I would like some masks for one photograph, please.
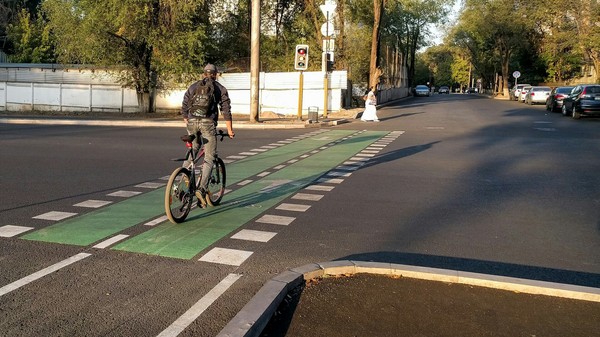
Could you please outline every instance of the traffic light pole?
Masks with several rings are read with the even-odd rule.
[[[327,118],[328,110],[328,73],[326,70],[324,73],[324,103],[323,114],[323,118]]]
[[[303,71],[300,71],[299,77],[299,81],[298,100],[298,108],[297,115],[299,120],[302,120],[302,116],[303,96]]]

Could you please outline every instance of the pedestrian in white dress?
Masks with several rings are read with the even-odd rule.
[[[361,120],[362,121],[370,121],[379,122],[376,111],[376,107],[377,101],[373,88],[370,88],[365,100],[365,109],[362,115]]]

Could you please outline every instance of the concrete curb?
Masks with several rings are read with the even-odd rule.
[[[537,295],[542,295],[596,302],[600,302],[600,288],[596,288],[525,279],[441,269],[388,263],[342,260],[307,265],[285,271],[269,280],[257,293],[220,332],[216,337],[258,337],[262,332],[277,309],[289,291],[302,283],[312,279],[325,276],[348,275],[363,273],[386,275],[477,286],[518,292]]]
[[[0,124],[15,124],[38,125],[76,125],[99,126],[113,126],[136,127],[165,127],[184,128],[183,121],[177,120],[109,120],[93,119],[53,118],[28,118],[6,117],[0,117]],[[327,120],[322,122],[312,123],[291,122],[289,123],[275,122],[271,123],[267,122],[258,123],[238,122],[234,122],[234,129],[287,129],[314,128],[334,126],[350,122],[346,119],[340,119],[336,120]]]

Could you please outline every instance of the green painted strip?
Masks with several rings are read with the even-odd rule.
[[[23,239],[86,246],[126,229],[164,214],[164,187],[156,190],[134,197],[75,218],[70,219],[28,234],[22,237]],[[242,180],[295,157],[300,153],[312,150],[331,142],[349,135],[355,132],[350,130],[332,130],[285,145],[227,165],[228,183],[230,185]]]
[[[164,209],[164,188],[162,188],[92,212],[82,216],[64,221],[28,234],[21,237],[24,239],[86,246],[104,238],[140,223],[141,219],[150,219],[158,215],[159,210]]]
[[[364,132],[364,133],[313,155],[228,194],[221,205],[215,208],[193,211],[185,223],[175,225],[170,223],[166,223],[123,242],[112,248],[119,250],[185,259],[191,259],[200,252],[246,223],[277,204],[302,188],[308,185],[327,172],[386,134],[385,132]]]

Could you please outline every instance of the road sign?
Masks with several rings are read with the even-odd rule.
[[[513,75],[514,78],[519,78],[521,75],[522,74],[518,71],[514,71],[512,75]]]
[[[332,1],[326,1],[324,5],[320,5],[320,8],[323,13],[324,16],[329,20],[331,20],[331,17],[333,17],[333,13],[335,9],[338,6]]]
[[[335,51],[335,39],[331,38],[329,39],[324,39],[323,42],[323,46],[322,51],[325,52],[331,52]]]
[[[335,34],[334,25],[331,21],[324,23],[321,27],[321,32],[323,36],[331,36]]]

